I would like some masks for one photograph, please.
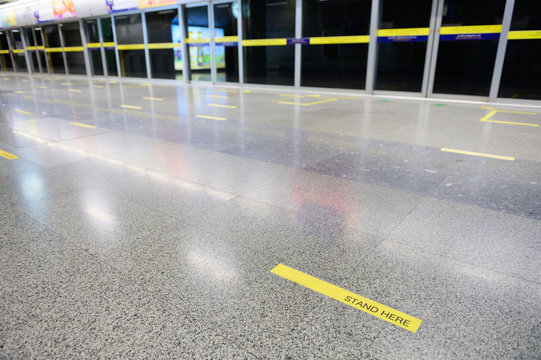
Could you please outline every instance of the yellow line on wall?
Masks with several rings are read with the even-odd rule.
[[[227,119],[225,118],[212,116],[202,115],[196,115],[197,118],[209,119],[213,120],[226,121]]]
[[[472,34],[493,33],[500,33],[501,31],[502,25],[483,25],[479,26],[475,25],[476,26],[457,26],[441,27],[440,34],[444,35]]]
[[[510,31],[508,35],[508,39],[511,40],[518,40],[537,39],[541,39],[541,30],[536,30],[534,31]]]
[[[317,37],[309,37],[309,44],[312,45],[336,44],[348,44],[365,43],[369,43],[369,35],[364,35],[360,36],[339,36]]]
[[[246,40],[242,40],[242,46],[282,46],[287,45],[287,39],[285,38],[279,38],[277,39],[258,39]]]
[[[401,36],[424,36],[429,35],[430,28],[400,28],[398,29],[381,29],[377,31],[377,33],[378,37]]]
[[[120,105],[120,107],[130,109],[139,110],[143,108],[139,106],[125,105]]]
[[[0,156],[9,160],[13,160],[18,158],[19,157],[15,155],[4,151],[0,149]]]
[[[90,128],[96,128],[96,126],[82,123],[76,122],[72,122],[69,124],[81,127]]]
[[[282,264],[280,264],[271,270],[272,273],[336,300],[352,307],[407,330],[416,333],[421,324],[422,320],[409,315],[384,305],[329,283],[294,269]]]
[[[229,108],[234,109],[238,107],[236,106],[230,105],[214,104],[208,104],[208,106],[215,107],[225,108]]]
[[[461,150],[445,148],[441,148],[440,150],[444,152],[456,153],[459,154],[476,156],[483,157],[498,159],[512,161],[516,160],[515,159],[514,157],[505,156],[490,154],[475,152]]]

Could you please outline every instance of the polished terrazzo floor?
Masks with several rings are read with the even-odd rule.
[[[425,101],[279,89],[168,85],[66,77],[0,73],[0,252],[0,359],[44,358],[329,359],[540,359],[541,353],[541,126],[541,108],[526,108],[446,101]],[[422,320],[415,334],[270,272],[280,263]]]

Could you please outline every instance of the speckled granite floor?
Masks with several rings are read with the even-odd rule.
[[[332,97],[325,93],[233,87],[150,85],[133,82],[110,83],[105,80],[0,73],[0,200],[0,359],[114,358],[267,359],[541,359],[541,128],[479,121],[491,110],[472,103],[416,101],[373,97],[332,95],[336,100],[302,107],[288,102],[313,103]],[[416,334],[269,272],[280,263],[423,320]],[[493,119],[541,124],[541,109],[497,107],[531,114],[498,112]],[[513,161],[444,151],[440,148],[512,157]]]

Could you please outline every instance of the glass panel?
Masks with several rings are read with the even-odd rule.
[[[192,42],[201,41],[200,43],[196,43],[188,44],[188,51],[191,80],[198,81],[211,81],[211,57],[210,44],[207,39],[210,39],[210,31],[208,21],[208,11],[207,6],[199,6],[186,8],[185,15],[186,19],[188,39]]]
[[[104,75],[103,65],[102,61],[101,52],[101,48],[88,48],[92,71],[92,75]],[[99,43],[99,32],[98,27],[97,20],[85,20],[84,24],[86,31],[85,31],[87,43]]]
[[[117,64],[115,51],[114,50],[114,46],[110,46],[105,43],[114,43],[114,38],[112,28],[112,23],[110,18],[101,18],[100,21],[105,51],[105,58],[109,77],[110,76],[118,76]]]
[[[541,53],[541,39],[520,39],[508,41],[499,94],[500,97],[541,100],[541,68],[538,55],[536,55]],[[515,4],[510,31],[533,30],[541,30],[541,2],[537,1],[523,0],[515,0]]]
[[[386,38],[378,38],[378,62],[376,90],[390,90],[420,92],[422,88],[422,84],[427,42],[427,37],[418,37],[413,39],[401,38],[391,38],[387,43]],[[380,29],[412,28],[428,28],[430,21],[430,16],[432,5],[432,0],[413,0],[409,1],[393,0],[383,0]]]
[[[44,50],[39,50],[35,53],[39,58],[41,62],[41,69],[42,73],[47,73],[47,67],[46,63],[47,59],[46,54]],[[32,29],[32,32],[35,37],[36,46],[43,46],[43,41],[42,37],[41,28],[37,27]],[[33,34],[29,34],[30,37]]]
[[[472,40],[447,40],[441,36],[439,44],[433,93],[446,93],[470,95],[488,96],[490,88],[498,43],[498,35],[476,35],[480,39]],[[496,25],[501,24],[506,0],[480,0],[476,1],[464,0],[446,0],[444,4],[442,26]]]
[[[13,65],[12,60],[10,54],[0,54],[0,61],[2,61],[2,63],[4,71],[13,71]],[[9,46],[7,38],[7,32],[3,31],[0,31],[0,50],[9,50]]]
[[[244,39],[257,39],[290,38],[295,36],[295,0],[285,0],[281,1],[271,0],[264,0],[264,7],[261,0],[247,0],[242,2],[243,29]],[[294,46],[256,46],[256,47],[243,47],[245,64],[245,78],[248,83],[254,83],[284,85],[294,85]]]
[[[28,54],[31,59],[31,63],[29,65],[31,66],[32,72],[37,73],[39,73],[39,70],[37,54],[37,50],[28,50]],[[36,46],[32,33],[32,29],[21,29],[24,33],[27,43],[27,47],[32,47]]]
[[[146,20],[149,43],[181,43],[180,29],[178,19],[178,11],[175,9],[146,13]],[[183,80],[182,67],[181,46],[173,49],[169,48],[165,49],[149,49],[151,68],[151,77],[156,78],[172,79]]]
[[[60,24],[64,40],[65,48],[74,47],[78,47],[82,46],[82,42],[80,30],[78,22],[72,22]],[[84,53],[81,49],[81,51],[66,51],[66,58],[68,66],[68,70],[70,74],[86,74],[85,62],[84,57]]]
[[[135,14],[115,17],[115,21],[117,37],[117,41],[119,45],[143,45],[143,32],[141,14]],[[120,64],[123,77],[147,77],[145,55],[144,50],[134,49],[130,49],[126,50],[119,50]]]
[[[335,45],[305,45],[302,49],[302,66],[301,85],[307,86],[364,89],[365,85],[368,44],[337,44]],[[352,35],[369,35],[371,0],[332,0],[324,2],[313,0],[303,0],[303,37],[345,36]],[[328,69],[334,69],[329,73]]]
[[[47,25],[43,27],[44,36],[45,40],[45,48],[60,48],[61,46],[60,37],[58,29],[58,25]],[[64,62],[62,52],[48,52],[47,55],[50,67],[52,73],[65,73]]]
[[[27,72],[27,66],[25,57],[24,53],[14,53],[14,57],[17,64],[17,71],[20,72]],[[24,49],[20,31],[18,30],[12,30],[11,33],[12,37],[11,38],[14,49],[20,49],[20,50]]]
[[[217,82],[239,82],[238,57],[238,46],[233,42],[227,42],[225,43],[217,43],[215,49],[217,73]],[[218,4],[214,5],[215,34],[215,38],[218,38],[238,35],[237,20],[239,13],[238,3],[232,3]]]

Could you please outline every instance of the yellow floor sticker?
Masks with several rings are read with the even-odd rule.
[[[138,110],[142,109],[142,107],[129,105],[120,105],[120,107],[128,109],[133,109]]]
[[[143,99],[148,100],[157,101],[161,101],[165,100],[163,98],[155,97],[143,97]]]
[[[278,264],[271,272],[282,277],[341,302],[352,307],[365,312],[409,331],[416,333],[422,321],[419,319],[401,312],[356,294],[347,290],[331,284],[282,264]]]
[[[227,119],[225,118],[212,116],[200,115],[196,115],[197,118],[209,119],[213,120],[226,121]]]
[[[38,88],[43,89],[47,89],[50,87],[46,86],[38,86]]]
[[[23,94],[26,92],[22,91],[13,91],[17,94]]]
[[[207,97],[216,98],[224,99],[228,99],[228,97],[227,96],[211,95],[206,95]]]
[[[13,160],[18,158],[18,156],[12,154],[4,151],[0,149],[0,156],[5,158],[9,160]]]
[[[13,110],[17,113],[28,115],[32,115],[32,113],[30,112],[18,109]]]
[[[490,120],[491,117],[498,113],[520,114],[523,115],[537,115],[537,113],[531,112],[514,111],[504,110],[500,110],[490,107],[483,106],[480,108],[490,110],[492,111],[479,120],[482,122],[488,122],[501,124],[516,125],[522,126],[539,127],[539,124],[530,123],[516,122],[508,121],[494,120]]]
[[[93,85],[94,88],[104,88],[104,86],[102,85]]]
[[[72,88],[68,89],[68,91],[72,92],[81,93],[82,91],[83,90],[75,89],[70,89]]]
[[[516,159],[513,157],[490,154],[476,152],[466,151],[463,150],[444,148],[439,149],[444,152],[456,153],[460,154],[476,156],[483,157],[499,159],[504,160],[513,161]]]
[[[276,101],[280,104],[286,104],[304,106],[310,106],[325,103],[335,101],[339,99],[337,98],[330,98],[332,99],[328,99],[314,102],[308,103],[304,103],[285,101]]]
[[[76,122],[72,122],[69,124],[81,127],[90,128],[96,128],[96,126],[82,123]]]
[[[524,126],[539,127],[539,125],[537,124],[528,123],[516,122],[505,121],[495,120],[481,120],[484,122],[488,122],[501,124],[518,125]]]
[[[208,104],[208,106],[214,107],[229,108],[234,109],[238,107],[231,105],[214,104]]]

